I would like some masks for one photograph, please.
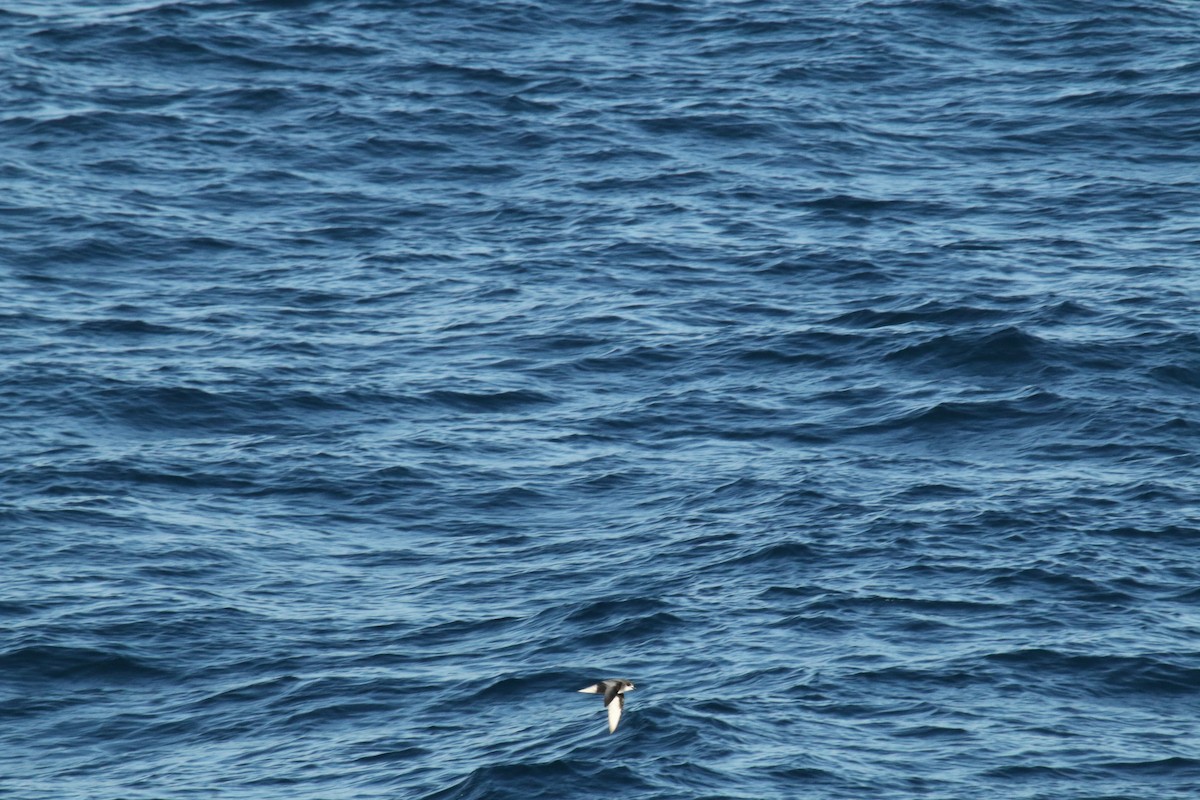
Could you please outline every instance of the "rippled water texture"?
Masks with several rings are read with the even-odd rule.
[[[1200,795],[1199,301],[1200,17],[1191,3],[1009,1],[491,2],[106,2],[10,2],[0,16],[0,795],[13,800],[231,798],[494,800],[545,798],[1193,800]],[[601,702],[574,690],[607,676],[635,680],[619,730],[609,736]]]

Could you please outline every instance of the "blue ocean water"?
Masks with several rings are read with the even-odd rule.
[[[639,798],[1022,798],[1193,799],[1200,795],[1200,314],[1200,18],[1190,2],[1005,0],[669,1],[69,0],[7,4],[0,21],[0,795],[13,800],[207,798]],[[601,703],[574,690],[605,676],[635,680],[619,730],[609,736]]]

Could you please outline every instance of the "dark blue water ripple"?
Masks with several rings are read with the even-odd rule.
[[[158,4],[67,2],[0,10],[0,294],[0,564],[0,793],[21,800],[70,797],[757,798],[1188,798],[1200,789],[1197,513],[1200,363],[1195,279],[1200,24],[1182,3],[908,2],[383,2],[177,0]],[[618,733],[608,736],[600,703],[573,690],[606,675],[636,680]]]

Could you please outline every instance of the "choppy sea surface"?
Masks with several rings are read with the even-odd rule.
[[[7,2],[0,17],[0,793],[11,800],[701,798],[1195,800],[1200,787],[1200,10],[1190,2],[1002,0],[285,2]],[[574,690],[606,676],[634,680],[620,728],[609,736],[601,703]]]

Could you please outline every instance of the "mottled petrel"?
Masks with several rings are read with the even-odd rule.
[[[608,711],[608,717],[610,734],[616,731],[624,706],[624,693],[635,689],[634,683],[624,679],[606,679],[578,690],[582,693],[589,693],[604,694],[604,703]]]

